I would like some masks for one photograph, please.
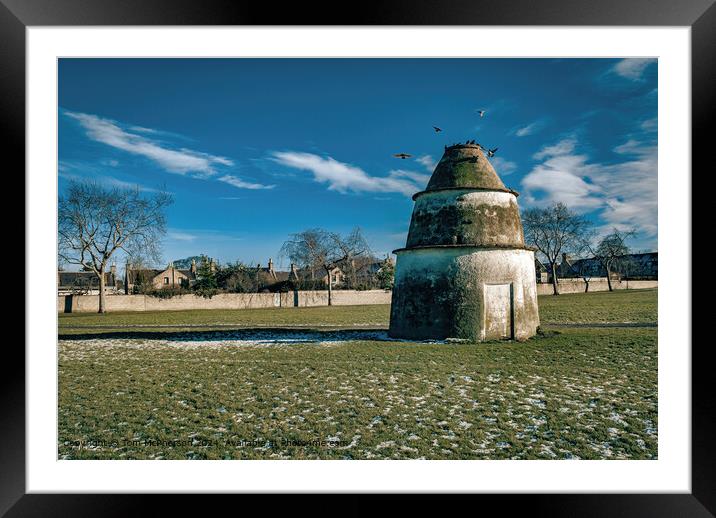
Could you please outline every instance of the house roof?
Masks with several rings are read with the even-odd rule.
[[[59,283],[59,287],[80,287],[99,286],[99,280],[94,272],[84,271],[77,272],[63,271],[58,271]],[[111,272],[105,272],[105,282],[109,285],[112,281],[112,276]]]
[[[542,272],[546,272],[548,271],[546,267],[539,259],[535,258],[534,263],[535,261],[535,266],[536,270]]]
[[[171,269],[171,267],[160,269],[147,268],[137,269],[128,269],[126,273],[129,284],[135,284],[141,279],[146,282],[152,280],[157,276]],[[189,269],[183,269],[175,268],[175,271],[182,274],[190,280],[194,280],[196,277],[194,273]]]
[[[641,269],[644,274],[654,274],[658,269],[658,252],[643,253],[627,254],[619,257],[614,266],[614,270],[623,270],[625,265],[624,260],[628,261],[637,272]],[[595,275],[606,275],[606,270],[601,262],[597,258],[593,258],[573,259],[569,258],[566,264],[560,263],[561,275],[587,273]]]

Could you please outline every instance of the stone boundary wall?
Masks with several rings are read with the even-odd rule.
[[[630,289],[658,288],[658,280],[640,280],[622,281],[614,280],[611,285],[615,290]],[[580,279],[559,279],[558,284],[560,293],[583,293],[585,290],[586,283]],[[608,291],[608,284],[606,278],[593,279],[589,283],[589,292]],[[553,288],[551,283],[537,283],[537,295],[553,295]]]
[[[145,295],[106,295],[107,310],[111,312],[124,311],[151,311],[207,309],[236,309],[326,306],[328,299],[328,291],[301,291],[282,293],[218,294],[209,299],[194,295],[180,295],[167,299],[161,299]],[[391,304],[391,292],[383,290],[356,291],[352,290],[334,290],[333,295],[333,306],[348,305]],[[89,295],[71,296],[71,306],[66,307],[66,295],[59,295],[57,299],[57,312],[90,313],[98,311],[98,295]],[[638,281],[612,281],[614,289],[633,289],[658,288],[658,281],[652,280]],[[585,288],[584,280],[563,279],[559,281],[560,293],[583,293]],[[589,282],[589,292],[608,291],[606,279],[596,279]],[[551,295],[553,291],[551,283],[537,283],[537,295]]]
[[[328,301],[328,291],[301,291],[284,293],[242,293],[218,294],[208,299],[194,295],[179,295],[166,299],[162,299],[145,295],[106,295],[107,312],[132,311],[192,310],[197,309],[241,309],[262,308],[326,306]],[[391,292],[383,290],[356,291],[352,290],[334,290],[333,295],[333,305],[391,304]],[[59,295],[57,299],[57,312],[89,313],[98,311],[99,295],[87,295],[71,296]],[[72,297],[68,302],[67,297]]]

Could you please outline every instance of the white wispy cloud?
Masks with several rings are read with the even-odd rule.
[[[549,155],[543,163],[536,166],[522,179],[522,185],[525,190],[526,199],[530,202],[539,205],[546,205],[553,202],[562,202],[576,210],[587,211],[603,206],[603,201],[599,198],[600,188],[586,181],[594,167],[587,163],[586,155],[563,155]]]
[[[160,131],[138,126],[126,127],[116,121],[91,114],[65,111],[65,115],[79,122],[90,139],[132,154],[142,156],[154,162],[167,172],[184,175],[190,175],[196,178],[205,179],[211,178],[219,174],[223,174],[219,180],[239,188],[252,189],[262,189],[275,187],[244,181],[235,176],[226,174],[223,168],[235,166],[234,161],[228,158],[185,148],[173,147],[166,143],[150,138],[146,134],[151,135]]]
[[[546,124],[544,120],[538,120],[524,126],[517,128],[513,130],[513,134],[518,137],[523,137],[531,135],[536,133],[543,128]]]
[[[653,147],[637,140],[632,138],[630,138],[624,143],[615,147],[614,147],[613,151],[618,154],[623,155],[645,155],[653,151]]]
[[[437,163],[433,157],[429,155],[424,155],[414,159],[419,163],[424,166],[426,170],[432,173]]]
[[[350,192],[397,192],[410,196],[425,187],[429,175],[400,170],[390,171],[388,176],[371,176],[359,167],[338,161],[330,157],[324,157],[310,153],[288,151],[272,153],[272,160],[287,167],[311,172],[315,181],[328,185],[328,189],[343,193]]]
[[[192,173],[199,173],[207,175],[216,174],[215,166],[218,164],[232,166],[233,162],[227,158],[191,150],[185,148],[175,149],[163,146],[156,141],[122,128],[117,122],[94,115],[66,111],[66,115],[78,121],[91,139],[130,153],[143,156],[155,162],[168,172],[181,174]]]
[[[656,60],[652,58],[627,58],[616,63],[612,69],[613,72],[624,78],[636,81],[641,79],[647,67],[651,64],[656,62]]]
[[[565,155],[571,153],[574,149],[576,145],[576,138],[570,137],[562,140],[550,146],[546,146],[532,156],[536,160],[541,160],[547,157]]]
[[[193,241],[197,239],[196,235],[180,231],[168,230],[166,236],[168,239],[180,241]]]
[[[230,175],[224,175],[226,176],[219,177],[218,180],[238,188],[249,189],[253,190],[258,189],[271,189],[275,187],[275,185],[267,185],[256,183],[247,182],[237,177]]]
[[[137,132],[155,134],[159,133],[159,131],[154,129],[144,127],[140,126],[131,126],[129,129],[132,131]]]
[[[648,119],[644,121],[640,124],[640,128],[645,131],[656,131],[658,128],[658,118],[651,118],[653,119]]]
[[[534,155],[537,160],[544,160],[521,180],[527,204],[541,206],[554,202],[562,202],[580,212],[597,211],[603,222],[603,229],[619,228],[624,229],[636,228],[648,236],[656,237],[657,231],[657,152],[655,144],[630,139],[614,148],[614,152],[627,160],[618,163],[604,164],[591,162],[586,154],[574,153],[578,143],[573,137],[544,148]]]
[[[492,158],[491,157],[490,162],[500,176],[506,176],[511,174],[517,170],[517,164],[504,158],[499,156],[496,156]]]

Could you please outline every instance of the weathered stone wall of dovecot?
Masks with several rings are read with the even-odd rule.
[[[407,249],[399,252],[391,317],[391,332],[406,338],[422,339],[428,337],[455,337],[479,340],[484,340],[485,299],[486,285],[506,285],[512,290],[514,334],[516,339],[523,339],[535,334],[539,321],[533,252],[525,249],[486,250],[475,247],[452,247],[444,248]]]

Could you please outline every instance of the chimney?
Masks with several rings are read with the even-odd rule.
[[[268,262],[268,270],[270,273],[273,272],[273,261],[271,257]]]
[[[113,277],[116,277],[116,264],[113,263],[110,268],[110,272]]]
[[[191,263],[190,270],[192,274],[196,275],[197,269],[197,267],[195,259],[192,259]]]

